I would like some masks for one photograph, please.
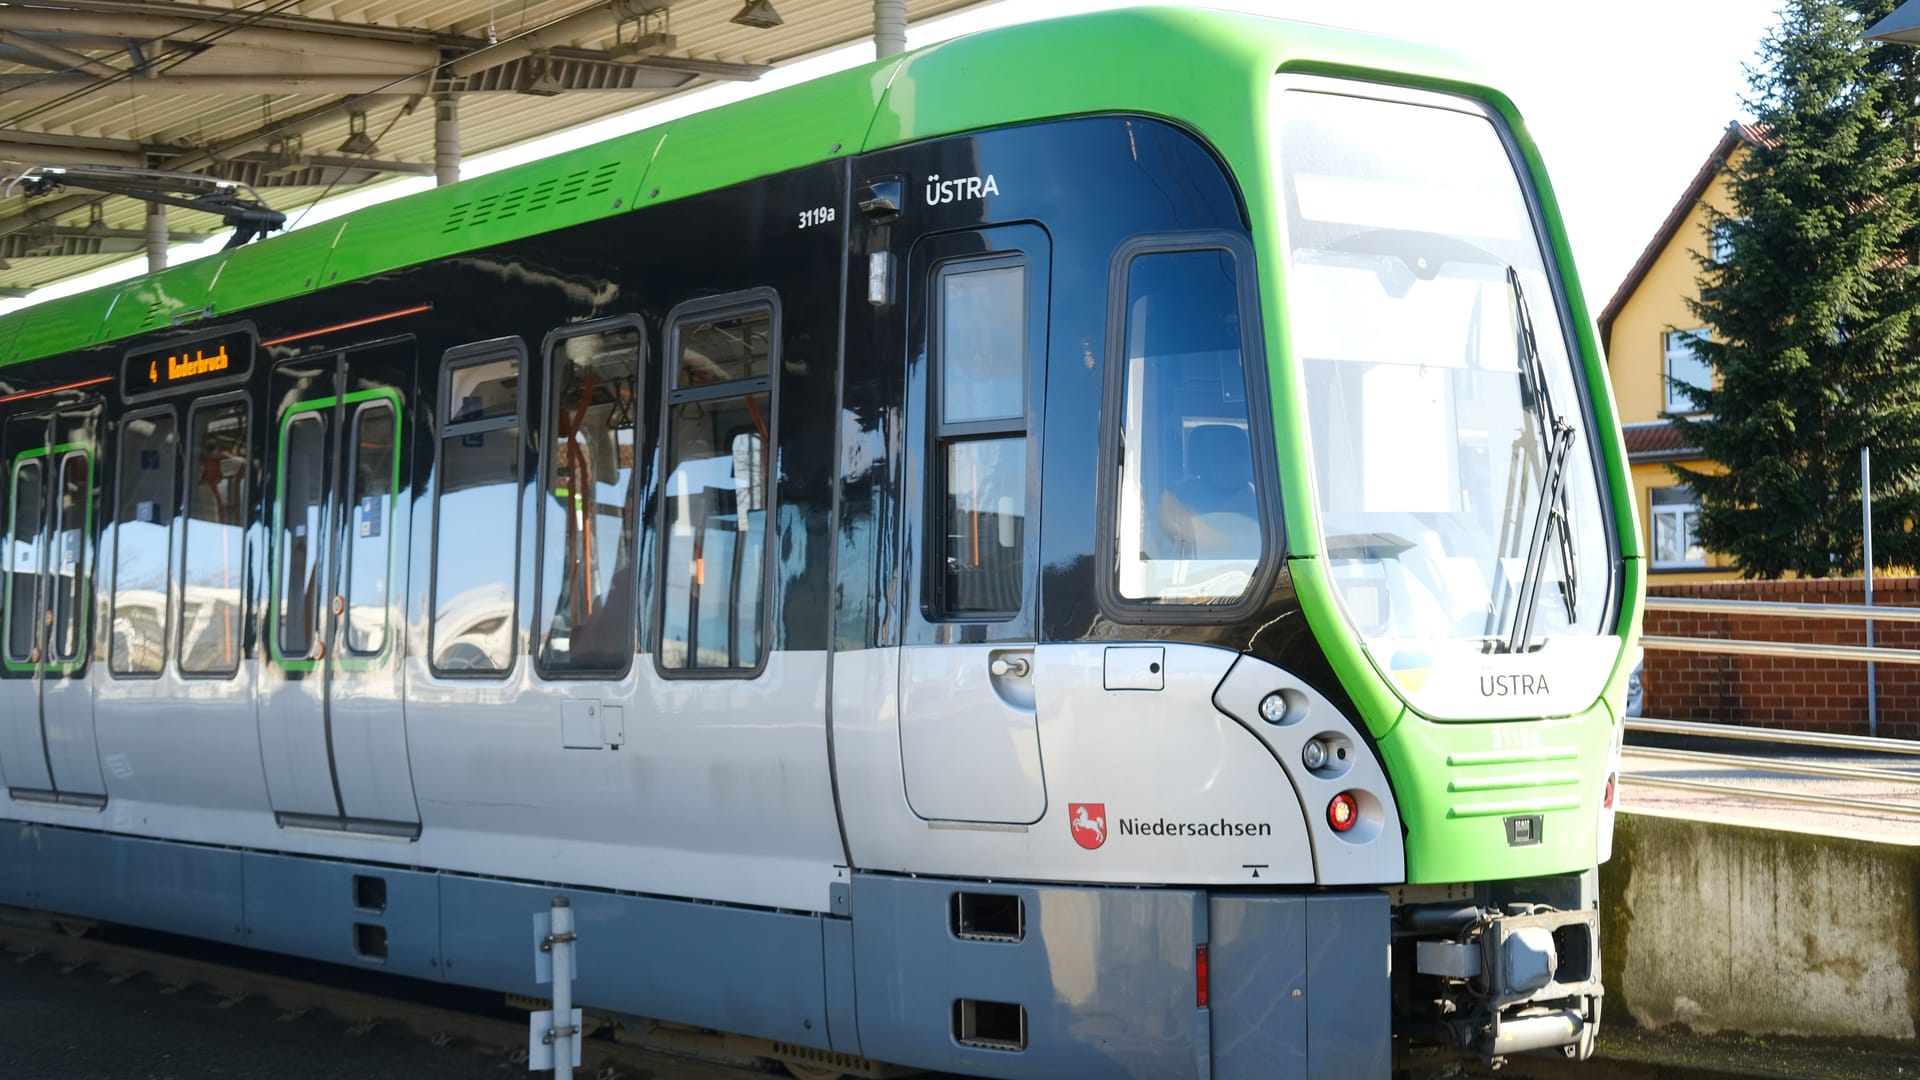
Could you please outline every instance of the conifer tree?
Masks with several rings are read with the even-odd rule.
[[[1895,7],[1898,0],[1787,0],[1780,26],[1762,42],[1759,65],[1749,70],[1749,107],[1758,137],[1729,167],[1732,214],[1708,213],[1730,253],[1723,261],[1701,255],[1700,299],[1691,305],[1712,336],[1692,347],[1717,375],[1713,389],[1687,389],[1699,416],[1674,420],[1682,435],[1725,471],[1673,469],[1698,495],[1703,515],[1698,538],[1710,549],[1727,554],[1744,577],[1852,575],[1862,567],[1859,449],[1872,448],[1875,564],[1920,567],[1920,533],[1911,529],[1920,505],[1920,256],[1920,169],[1916,169],[1915,49],[1864,41],[1863,29]]]

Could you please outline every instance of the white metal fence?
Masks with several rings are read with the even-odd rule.
[[[1732,768],[1787,777],[1834,779],[1909,786],[1920,792],[1920,769],[1898,767],[1909,762],[1920,762],[1920,742],[1885,738],[1634,717],[1626,722],[1628,733],[1680,737],[1699,742],[1764,744],[1771,753],[1757,754],[1633,745],[1634,759]],[[1885,647],[1651,635],[1640,640],[1645,649],[1920,665],[1920,651]],[[1874,621],[1920,623],[1920,609],[1853,605],[1663,597],[1647,597],[1646,610],[1679,613],[1863,621],[1870,627]],[[1666,776],[1623,768],[1624,777],[1638,785],[1739,795],[1767,800],[1920,818],[1920,803],[1738,785],[1721,780]],[[1845,760],[1801,760],[1781,756],[1797,750],[1848,756]]]

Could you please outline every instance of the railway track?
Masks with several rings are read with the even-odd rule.
[[[85,924],[25,926],[0,921],[0,954],[16,962],[48,961],[71,973],[90,968],[117,982],[140,975],[159,984],[164,992],[199,987],[219,998],[222,1006],[257,999],[283,1011],[281,1019],[293,1019],[309,1013],[327,1013],[356,1034],[377,1028],[402,1029],[435,1046],[467,1045],[499,1052],[515,1065],[525,1062],[528,1039],[527,1022],[464,1007],[356,988],[164,948],[91,936]],[[906,1076],[859,1059],[827,1055],[771,1042],[589,1014],[578,1075],[608,1080],[756,1080],[790,1075],[805,1078]],[[507,997],[497,1009],[545,1007],[545,1002]],[[251,953],[265,963],[285,960]]]
[[[459,1078],[525,1076],[526,1023],[499,1015],[409,1000],[159,948],[8,925],[0,908],[0,1003],[5,1003],[8,975],[24,968],[39,977],[17,978],[14,999],[92,973],[93,989],[139,977],[163,993],[201,988],[206,1002],[184,1013],[140,1005],[149,989],[112,996],[112,1012],[101,1012],[96,995],[48,995],[62,999],[35,1014],[0,1013],[0,1075],[10,1080],[51,1080],[79,1075],[109,1077],[347,1077]],[[1601,1057],[1580,1064],[1551,1057],[1518,1057],[1496,1074],[1474,1063],[1423,1054],[1396,1062],[1395,1080],[1728,1080],[1759,1075],[1798,1080],[1912,1080],[1911,1058],[1820,1045],[1653,1034],[1616,1024],[1601,1033]],[[768,1080],[783,1074],[764,1054],[774,1045],[678,1029],[616,1030],[602,1016],[595,1035],[586,1040],[579,1076],[607,1080]],[[40,1037],[29,1026],[69,1027],[85,1040],[139,1039],[123,1030],[125,1013],[147,1012],[153,1024],[173,1024],[168,1047],[139,1042],[127,1067],[20,1063],[20,1044]],[[209,1013],[241,1031],[276,1030],[269,1010],[245,1018],[253,1002],[269,1003],[283,1021],[331,1017],[327,1029],[272,1036],[273,1047],[244,1061],[221,1060],[218,1051],[195,1041],[207,1030]],[[337,1052],[343,1031],[375,1039],[398,1030],[406,1034],[327,1068],[262,1066],[264,1057]],[[481,1051],[422,1070],[420,1062],[437,1060],[430,1045],[454,1056],[464,1047]],[[377,1070],[364,1066],[369,1053],[392,1053]],[[614,1034],[654,1040],[644,1045],[614,1040]],[[284,958],[247,954],[265,963],[285,963]],[[183,1068],[179,1059],[188,1052],[196,1056]],[[231,1005],[236,1015],[214,1012]],[[924,1080],[961,1080],[927,1075]]]

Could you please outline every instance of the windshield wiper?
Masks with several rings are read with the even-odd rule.
[[[1564,483],[1576,429],[1553,407],[1546,369],[1537,347],[1533,323],[1516,268],[1508,266],[1507,278],[1514,307],[1524,403],[1547,441],[1541,499],[1529,541],[1507,652],[1518,653],[1530,645],[1533,619],[1544,578],[1543,558],[1549,529],[1557,527],[1564,584],[1563,597],[1570,623],[1576,618],[1577,577]]]

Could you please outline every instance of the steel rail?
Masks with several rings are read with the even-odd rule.
[[[1920,772],[1909,773],[1855,766],[1827,765],[1809,762],[1783,762],[1763,757],[1702,751],[1670,750],[1630,745],[1625,752],[1631,756],[1669,761],[1721,765],[1774,774],[1874,781],[1920,786]]]
[[[1698,736],[1723,739],[1770,742],[1823,748],[1915,756],[1920,756],[1920,742],[1860,736],[1842,735],[1684,721],[1637,718],[1629,718],[1625,723],[1629,732]]]
[[[1741,788],[1727,783],[1651,776],[1635,773],[1625,773],[1622,777],[1623,783],[1746,797],[1758,801],[1774,801],[1800,803],[1831,808],[1839,807],[1920,819],[1920,805],[1791,792],[1774,789]]]
[[[1645,610],[1681,613],[1698,613],[1832,619],[1861,621],[1920,622],[1920,608],[1768,601],[1741,601],[1706,598],[1647,596],[1644,605]]]

